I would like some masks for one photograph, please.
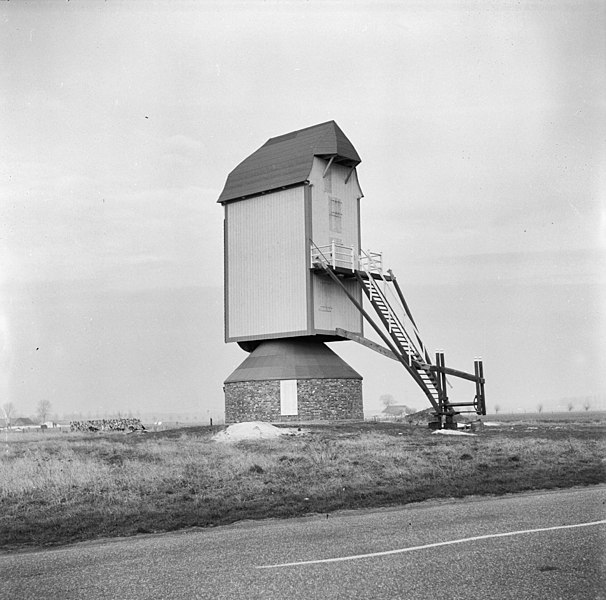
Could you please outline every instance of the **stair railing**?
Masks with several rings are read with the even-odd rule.
[[[389,285],[389,282],[383,273],[382,253],[361,250],[359,265],[361,269],[370,277],[370,273],[379,274],[384,284],[383,287],[384,289],[382,293],[385,300],[387,300],[387,295],[386,290],[390,290],[389,291],[396,303],[401,303],[400,298],[394,294]],[[417,327],[411,317],[408,318],[415,333],[422,352],[420,354],[424,362],[426,362],[427,351],[424,344],[421,339]],[[406,332],[403,322],[407,316],[405,313],[402,317],[398,316],[397,318],[401,325],[402,329]],[[388,273],[392,279],[393,277],[390,269]],[[410,336],[407,333],[407,336],[410,340]]]
[[[383,266],[382,253],[361,250],[360,251],[359,265],[360,263],[360,269],[368,273],[374,273],[378,274],[382,276],[383,272]]]
[[[400,318],[394,311],[385,294],[377,284],[372,274],[378,275],[388,289],[388,282],[383,273],[382,264],[377,263],[375,256],[382,257],[381,253],[373,253],[361,251],[360,267],[366,274],[370,285],[383,301],[388,312],[388,318],[389,332],[392,333],[392,327],[397,327],[406,340],[408,346],[406,349],[407,353],[411,359],[414,358],[417,362],[420,358],[425,363],[425,348],[420,338],[418,338],[423,352],[420,352],[407,332]]]

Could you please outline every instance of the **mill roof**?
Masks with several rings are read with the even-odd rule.
[[[283,339],[279,340],[269,340],[262,343],[247,357],[224,382],[229,383],[244,381],[254,381],[296,379],[363,379],[360,375],[333,351],[322,343],[314,341],[292,339],[290,340]]]
[[[229,175],[218,202],[224,203],[303,183],[309,179],[314,155],[326,159],[335,157],[333,161],[354,168],[362,161],[353,146],[334,120],[271,138],[262,146],[238,165]]]

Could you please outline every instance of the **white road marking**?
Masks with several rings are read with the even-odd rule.
[[[341,557],[294,562],[270,565],[265,565],[257,566],[258,569],[265,569],[295,566],[327,563],[347,561],[397,554],[438,547],[465,543],[473,541],[504,537],[508,537],[533,533],[576,528],[593,526],[606,524],[606,520],[602,520],[592,522],[543,528],[523,530],[477,536],[472,537],[405,548],[386,551]]]

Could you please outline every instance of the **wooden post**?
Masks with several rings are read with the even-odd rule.
[[[479,379],[479,362],[477,358],[475,358],[474,361],[474,373],[476,378],[475,381],[476,399],[478,408],[479,408],[481,400],[480,384]]]
[[[480,408],[481,410],[481,414],[486,414],[485,392],[484,387],[483,361],[480,359],[478,359],[478,373],[480,380],[479,384],[480,388],[481,396],[480,395],[481,400],[481,404]]]
[[[445,368],[445,358],[443,352],[436,352],[436,363],[439,368],[437,375],[438,380],[440,385],[441,398],[442,408],[446,403],[447,399],[446,390],[446,375],[444,370]]]
[[[441,371],[438,370],[436,374],[437,385],[439,398],[439,407],[440,413],[444,412],[443,402],[444,392],[442,388],[442,382]],[[436,350],[435,357],[435,362],[439,370],[440,364],[440,352]],[[442,419],[442,414],[440,414],[440,422]]]

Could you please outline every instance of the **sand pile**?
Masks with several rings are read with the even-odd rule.
[[[440,430],[436,430],[432,432],[432,435],[438,434],[438,435],[461,436],[475,436],[476,434],[471,433],[467,433],[462,431],[446,429],[442,429]]]
[[[214,436],[214,441],[233,442],[242,440],[257,439],[267,439],[276,438],[286,434],[293,433],[288,429],[282,429],[265,422],[244,422],[231,425]]]

